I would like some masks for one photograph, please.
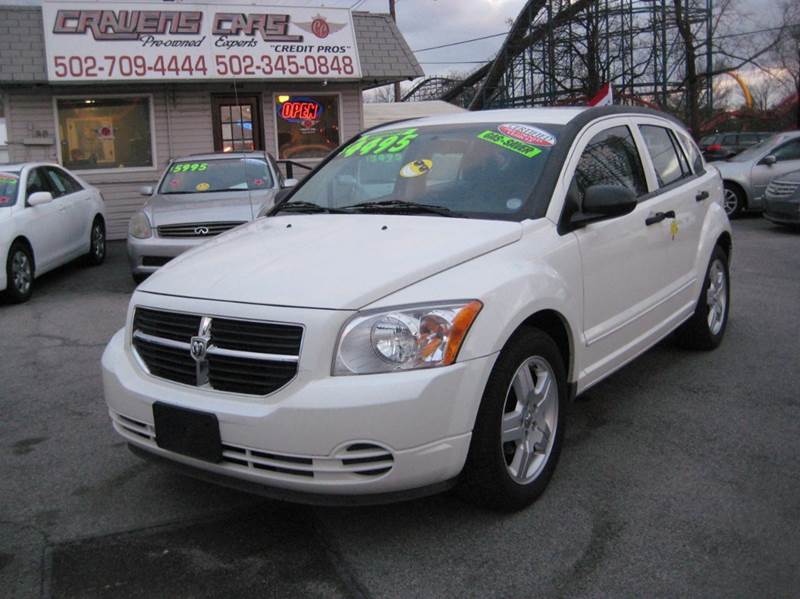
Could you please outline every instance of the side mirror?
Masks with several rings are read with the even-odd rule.
[[[776,155],[770,154],[766,156],[760,161],[760,164],[770,166],[774,165],[777,161]]]
[[[35,192],[29,196],[27,200],[27,204],[32,207],[35,206],[46,204],[53,201],[53,195],[49,192]]]
[[[294,187],[298,185],[299,182],[298,179],[292,178],[288,178],[290,179],[285,179],[282,186],[285,189],[289,189]]]
[[[152,195],[154,190],[152,186],[140,186],[139,191],[140,195],[145,196],[150,196]]]
[[[591,223],[628,214],[634,210],[637,204],[636,195],[626,187],[614,185],[592,185],[585,192],[582,207],[570,219],[570,224],[576,229]]]

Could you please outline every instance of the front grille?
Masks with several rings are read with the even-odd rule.
[[[377,478],[390,472],[394,464],[394,456],[390,450],[373,443],[357,443],[351,444],[329,456],[321,457],[290,455],[226,443],[223,438],[223,454],[220,466],[235,471],[256,473],[273,478],[313,480],[331,482],[344,482],[367,478]],[[112,420],[117,431],[132,440],[156,447],[156,431],[152,425],[111,411]]]
[[[205,386],[222,391],[254,395],[267,395],[286,385],[296,375],[303,330],[301,326],[296,325],[227,319],[141,308],[136,308],[133,321],[133,346],[150,375],[188,385]]]
[[[768,195],[776,198],[781,198],[788,197],[794,194],[800,186],[800,183],[783,182],[777,181],[772,181],[768,186],[766,192]]]
[[[227,222],[189,223],[158,226],[157,229],[159,237],[185,238],[200,237],[212,237],[218,235],[242,224],[247,221],[231,221]]]

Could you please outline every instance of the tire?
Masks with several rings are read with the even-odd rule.
[[[33,281],[35,272],[33,258],[29,249],[25,244],[16,241],[10,248],[6,263],[7,287],[5,293],[8,300],[13,303],[20,303],[28,301],[32,295]]]
[[[732,219],[737,218],[742,214],[745,208],[745,198],[743,192],[735,185],[726,182],[724,185],[724,190],[723,194],[724,198],[724,207],[728,217]]]
[[[677,340],[679,345],[687,349],[702,350],[712,350],[719,346],[724,336],[727,326],[730,307],[730,284],[728,260],[728,256],[720,246],[716,246],[712,254],[706,272],[700,296],[698,300],[694,314],[677,330]]]
[[[106,235],[104,223],[101,218],[97,217],[93,222],[90,232],[90,251],[85,257],[86,263],[91,266],[99,266],[104,262],[106,255]]]
[[[528,506],[540,496],[546,487],[558,460],[564,433],[564,412],[567,405],[567,385],[565,369],[559,349],[551,337],[538,329],[526,328],[515,334],[500,354],[487,383],[476,419],[468,455],[457,490],[462,497],[482,506],[505,511],[515,511]],[[534,389],[534,397],[538,403],[533,411],[518,402],[516,388]],[[549,392],[542,389],[549,378]],[[527,468],[520,463],[527,454]],[[525,368],[529,375],[525,386]]]
[[[149,274],[144,274],[132,273],[132,278],[133,280],[137,285],[141,283],[148,278]]]

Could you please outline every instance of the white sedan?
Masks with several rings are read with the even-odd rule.
[[[35,278],[78,257],[85,256],[88,264],[99,265],[105,259],[105,206],[100,192],[60,166],[47,163],[25,163],[12,165],[0,165],[0,257],[5,258],[5,267],[0,272],[0,289],[11,302],[25,302],[31,297],[33,282]]]
[[[675,331],[684,347],[711,350],[723,340],[729,311],[729,270],[732,242],[719,173],[707,167],[685,128],[664,113],[626,107],[485,111],[392,123],[363,134],[335,152],[273,209],[269,216],[222,235],[174,259],[138,288],[131,301],[126,326],[113,337],[102,358],[105,393],[114,427],[138,455],[174,465],[200,477],[294,501],[325,502],[382,502],[424,495],[454,486],[479,504],[519,510],[543,493],[563,445],[566,408],[570,401]]]

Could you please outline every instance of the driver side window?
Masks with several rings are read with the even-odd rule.
[[[26,188],[26,201],[33,193],[42,192],[52,192],[45,179],[41,168],[36,168],[28,173]]]
[[[625,126],[617,126],[598,133],[584,148],[569,189],[569,194],[578,206],[582,205],[585,192],[591,185],[616,185],[628,188],[638,197],[647,193],[647,186],[640,157],[630,130]]]
[[[776,158],[778,162],[793,160],[800,160],[800,138],[789,142],[779,147],[772,153]]]

